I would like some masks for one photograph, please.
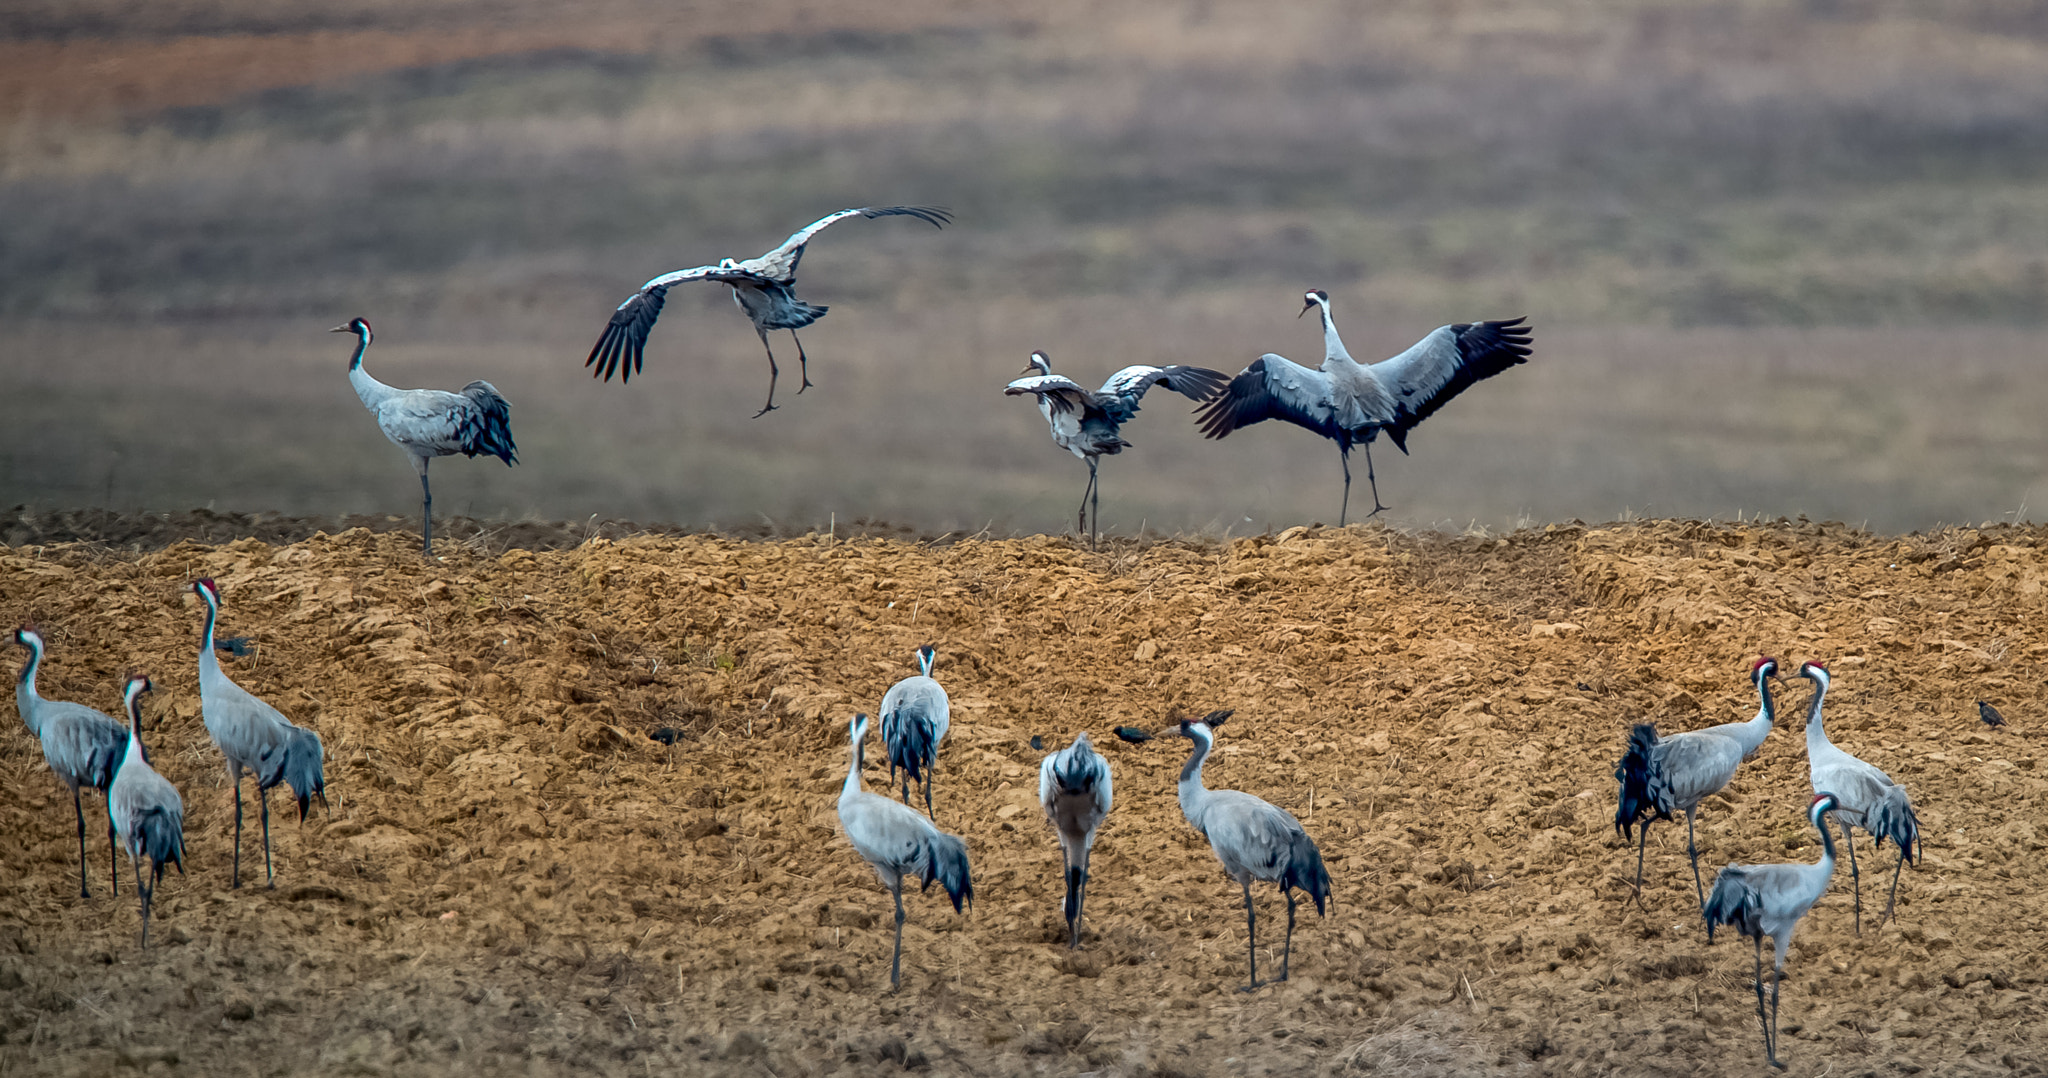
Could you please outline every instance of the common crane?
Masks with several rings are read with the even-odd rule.
[[[673,271],[653,278],[618,306],[585,363],[607,382],[616,369],[623,383],[641,370],[647,338],[662,309],[668,288],[678,284],[707,279],[729,285],[735,303],[752,322],[767,354],[771,375],[767,402],[754,418],[776,409],[773,398],[779,372],[768,341],[768,331],[788,328],[797,344],[804,389],[808,388],[807,357],[795,330],[810,325],[827,313],[828,306],[805,303],[794,296],[795,271],[808,243],[822,229],[855,215],[867,218],[907,215],[941,228],[952,219],[949,211],[938,207],[888,206],[844,209],[828,215],[793,233],[778,247],[758,257],[745,260],[723,259],[718,263]]]
[[[1039,798],[1049,824],[1055,829],[1062,850],[1065,887],[1064,915],[1069,929],[1069,949],[1077,949],[1092,847],[1097,831],[1113,805],[1112,775],[1106,760],[1094,750],[1086,732],[1080,732],[1067,748],[1046,756],[1040,767]]]
[[[130,736],[126,728],[106,714],[81,704],[43,699],[36,690],[36,677],[44,656],[44,640],[34,628],[24,627],[15,631],[12,640],[30,652],[17,680],[16,701],[19,714],[30,733],[39,739],[48,767],[72,792],[77,825],[81,898],[90,898],[86,875],[85,826],[80,795],[80,787],[89,787],[106,794],[125,751]],[[118,895],[118,858],[115,852],[115,830],[110,818],[108,829],[110,857],[110,885]]]
[[[1808,819],[1820,831],[1824,853],[1816,864],[1729,865],[1723,868],[1703,909],[1710,944],[1718,925],[1729,925],[1755,942],[1755,977],[1758,1014],[1770,1066],[1785,1069],[1776,1057],[1779,990],[1789,946],[1798,924],[1826,890],[1835,867],[1836,851],[1824,816],[1830,811],[1839,811],[1837,797],[1826,791],[1817,795],[1808,808]],[[1768,1018],[1765,1013],[1760,946],[1765,935],[1773,937],[1775,949],[1774,972]]]
[[[866,714],[856,715],[850,724],[851,764],[836,808],[843,830],[861,857],[873,867],[881,883],[891,892],[895,905],[895,937],[891,969],[891,991],[899,989],[904,913],[902,898],[903,878],[912,874],[922,878],[921,892],[935,881],[942,885],[958,914],[964,901],[971,907],[973,895],[970,866],[965,843],[959,836],[944,833],[909,807],[888,801],[886,796],[865,791],[862,782],[862,744],[870,721]]]
[[[928,816],[932,816],[931,775],[938,747],[949,729],[949,700],[943,687],[931,676],[936,652],[930,645],[921,646],[916,655],[921,673],[898,681],[885,694],[880,707],[880,730],[890,765],[890,781],[894,784],[898,767],[903,770],[902,797],[907,806],[909,782],[916,779],[923,792]]]
[[[220,668],[213,645],[220,603],[218,587],[210,578],[197,581],[193,589],[207,607],[199,658],[199,681],[203,720],[212,740],[224,755],[235,801],[235,847],[231,887],[239,888],[239,860],[243,815],[239,782],[246,767],[258,784],[268,886],[274,887],[266,791],[283,782],[292,787],[302,823],[314,796],[325,806],[322,742],[316,734],[292,723],[275,708],[236,685]]]
[[[1347,458],[1352,446],[1364,444],[1375,505],[1371,516],[1387,508],[1378,499],[1369,446],[1382,431],[1406,455],[1408,432],[1465,389],[1527,360],[1532,331],[1523,318],[1442,326],[1397,356],[1369,365],[1356,362],[1345,349],[1335,325],[1326,291],[1308,291],[1302,313],[1320,308],[1327,354],[1319,369],[1310,369],[1269,352],[1232,378],[1226,390],[1203,408],[1198,421],[1205,436],[1217,440],[1236,430],[1269,419],[1282,419],[1336,441],[1344,467],[1345,490],[1339,525],[1345,523],[1351,479]]]
[[[1247,918],[1250,982],[1242,991],[1250,991],[1264,984],[1256,977],[1256,915],[1249,884],[1253,879],[1276,882],[1287,899],[1288,923],[1280,981],[1288,980],[1296,902],[1292,889],[1301,888],[1313,899],[1320,917],[1325,914],[1331,883],[1317,847],[1292,815],[1254,796],[1233,790],[1207,790],[1202,781],[1202,767],[1214,744],[1213,728],[1233,713],[1225,709],[1195,721],[1181,720],[1180,733],[1195,743],[1183,767],[1178,784],[1178,800],[1188,822],[1207,839],[1228,874],[1241,884]]]
[[[432,458],[462,453],[467,456],[496,455],[509,466],[517,463],[517,452],[509,424],[510,405],[488,381],[474,380],[457,393],[425,389],[401,390],[382,383],[362,369],[364,355],[373,338],[373,329],[365,319],[358,317],[330,332],[352,332],[359,337],[348,374],[351,384],[388,439],[407,453],[421,481],[423,496],[422,549],[431,557],[431,493],[427,468]]]
[[[1090,475],[1077,518],[1077,530],[1088,536],[1087,523],[1093,501],[1095,512],[1094,544],[1100,541],[1098,471],[1099,456],[1117,454],[1132,444],[1120,438],[1120,426],[1136,416],[1142,396],[1153,384],[1161,384],[1200,404],[1213,398],[1227,382],[1227,375],[1205,368],[1181,365],[1158,366],[1130,365],[1110,375],[1099,390],[1091,391],[1066,376],[1053,374],[1046,352],[1034,351],[1025,370],[1030,376],[1013,380],[1005,387],[1005,395],[1033,394],[1056,444],[1089,464]]]
[[[1671,820],[1673,810],[1683,810],[1688,826],[1687,847],[1695,878],[1696,900],[1704,903],[1705,893],[1700,877],[1694,831],[1695,816],[1702,800],[1726,787],[1741,763],[1753,758],[1772,729],[1775,712],[1769,681],[1779,673],[1778,659],[1765,655],[1754,664],[1750,676],[1761,701],[1756,716],[1746,722],[1728,723],[1660,738],[1653,724],[1634,725],[1627,749],[1614,774],[1621,786],[1614,827],[1627,838],[1634,823],[1641,822],[1637,873],[1632,894],[1640,902],[1644,848],[1650,823],[1657,819]]]
[[[129,726],[128,744],[108,791],[109,817],[133,863],[141,909],[141,946],[146,948],[153,895],[167,863],[175,864],[183,876],[183,802],[175,787],[151,767],[142,741],[140,696],[154,688],[148,677],[132,675],[124,688],[124,706]],[[145,855],[152,861],[149,881],[145,883],[141,861]]]
[[[1888,902],[1878,926],[1893,915],[1899,876],[1905,862],[1914,859],[1919,837],[1917,817],[1905,788],[1895,783],[1884,771],[1834,746],[1823,729],[1822,706],[1832,677],[1820,662],[1804,662],[1799,675],[1815,683],[1806,724],[1807,751],[1811,782],[1816,792],[1831,791],[1840,803],[1834,814],[1849,849],[1855,898],[1855,932],[1860,936],[1860,878],[1850,826],[1861,827],[1873,835],[1877,850],[1888,837],[1901,849]]]

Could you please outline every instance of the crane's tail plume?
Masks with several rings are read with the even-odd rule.
[[[1331,893],[1331,882],[1318,848],[1305,834],[1297,834],[1292,844],[1288,863],[1282,874],[1280,882],[1281,889],[1298,888],[1307,893],[1315,903],[1319,916],[1325,916]]]
[[[1656,819],[1671,819],[1670,813],[1659,805],[1651,789],[1655,777],[1652,757],[1659,740],[1654,724],[1637,724],[1632,727],[1627,748],[1614,773],[1620,784],[1618,809],[1615,818],[1615,829],[1627,838],[1633,837],[1632,827],[1647,814],[1655,813]]]
[[[766,330],[793,330],[808,327],[829,311],[829,305],[815,305],[790,297],[763,321],[762,328]]]
[[[139,855],[152,859],[156,879],[160,879],[166,863],[176,863],[182,873],[183,840],[182,829],[182,811],[175,811],[167,806],[158,806],[147,811],[134,828]]]
[[[889,748],[889,759],[892,770],[897,767],[903,768],[908,778],[923,784],[927,779],[928,771],[935,762],[936,744],[933,737],[935,727],[919,715],[906,713],[900,709],[883,716],[884,739]]]
[[[1910,861],[1916,860],[1919,837],[1919,822],[1904,787],[1894,786],[1889,788],[1883,798],[1867,816],[1868,828],[1872,833],[1879,848],[1888,837],[1899,845],[1903,858]]]
[[[466,414],[461,420],[456,434],[466,456],[495,455],[509,465],[517,463],[516,447],[509,425],[510,405],[488,381],[476,380],[467,385],[459,392],[476,405],[474,414]]]
[[[318,735],[308,730],[298,729],[289,738],[282,767],[283,780],[292,788],[302,823],[307,814],[310,800],[317,796],[323,805],[327,804],[324,792],[323,745]]]
[[[1762,910],[1757,889],[1751,883],[1743,866],[1730,864],[1717,873],[1715,885],[1702,909],[1710,944],[1717,926],[1729,925],[1745,936],[1756,937],[1762,932],[1760,921]]]
[[[971,908],[973,895],[969,861],[965,841],[957,836],[937,831],[927,841],[925,851],[925,864],[921,873],[924,882],[921,890],[927,889],[935,881],[943,886],[957,913],[961,911],[963,901]]]

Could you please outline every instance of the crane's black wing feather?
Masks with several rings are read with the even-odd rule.
[[[594,367],[593,376],[609,381],[615,371],[620,372],[622,384],[630,380],[631,375],[641,371],[646,340],[664,305],[667,286],[657,286],[643,290],[619,305],[586,361],[586,367]]]
[[[1450,325],[1432,333],[1408,351],[1371,368],[1395,399],[1394,418],[1381,428],[1404,454],[1407,433],[1468,387],[1527,361],[1533,332],[1522,317],[1512,320]]]
[[[1219,439],[1240,428],[1273,418],[1287,421],[1348,445],[1351,437],[1336,421],[1330,398],[1328,377],[1319,371],[1308,369],[1276,355],[1266,354],[1236,375],[1220,393],[1198,412],[1198,426],[1207,438]]]

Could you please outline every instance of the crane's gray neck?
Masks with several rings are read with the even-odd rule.
[[[219,668],[215,650],[215,638],[218,609],[217,601],[208,589],[199,589],[199,593],[206,610],[202,639],[200,643],[199,665],[202,673],[218,672]]]
[[[1326,352],[1325,363],[1334,360],[1350,363],[1355,363],[1345,347],[1338,332],[1328,300],[1323,298],[1317,302],[1324,331]]]
[[[352,372],[360,368],[370,342],[370,334],[363,330],[357,330],[358,343],[352,358],[350,368]]]
[[[1817,746],[1830,744],[1824,731],[1822,714],[1824,699],[1827,689],[1827,682],[1823,679],[1811,679],[1815,687],[1814,693],[1809,703],[1806,721],[1806,730],[1809,752]]]
[[[861,734],[865,732],[857,729],[851,740],[851,759],[848,774],[842,788],[842,796],[863,791],[863,786],[861,775],[863,756],[862,739]]]
[[[1836,857],[1836,849],[1833,838],[1827,823],[1827,815],[1823,812],[1813,813],[1812,821],[1820,832],[1824,849],[1824,854],[1820,864],[1826,867],[1831,874]]]
[[[374,411],[382,403],[397,394],[397,390],[369,375],[361,364],[369,342],[368,334],[360,334],[359,343],[351,363],[349,378],[352,385],[365,407]]]
[[[149,763],[146,750],[143,746],[141,735],[140,690],[130,688],[126,693],[124,702],[130,735],[123,763],[125,764],[139,760],[145,765]]]
[[[1742,733],[1737,739],[1746,758],[1760,748],[1773,726],[1775,718],[1775,708],[1769,685],[1769,678],[1765,667],[1758,667],[1753,676],[1754,684],[1760,696],[1759,712],[1748,722],[1743,725]]]
[[[38,642],[27,642],[29,655],[18,676],[16,693],[18,713],[33,736],[40,737],[39,709],[40,699],[35,684],[36,673],[42,660],[42,648]]]

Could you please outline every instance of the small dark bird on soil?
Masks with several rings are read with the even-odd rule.
[[[2006,722],[1998,711],[1992,705],[1980,700],[1977,703],[1980,718],[1988,727],[2000,727],[2005,726]]]
[[[665,726],[654,730],[649,735],[650,739],[671,746],[685,739],[682,731],[675,728]]]
[[[1036,751],[1044,749],[1042,736],[1037,735],[1033,735],[1029,741],[1030,748]]]
[[[1127,726],[1116,727],[1114,732],[1118,738],[1126,742],[1136,744],[1146,742],[1154,739],[1154,735],[1138,728]]]
[[[216,650],[226,652],[238,657],[245,657],[253,653],[255,649],[253,643],[245,636],[237,636],[215,641]]]

